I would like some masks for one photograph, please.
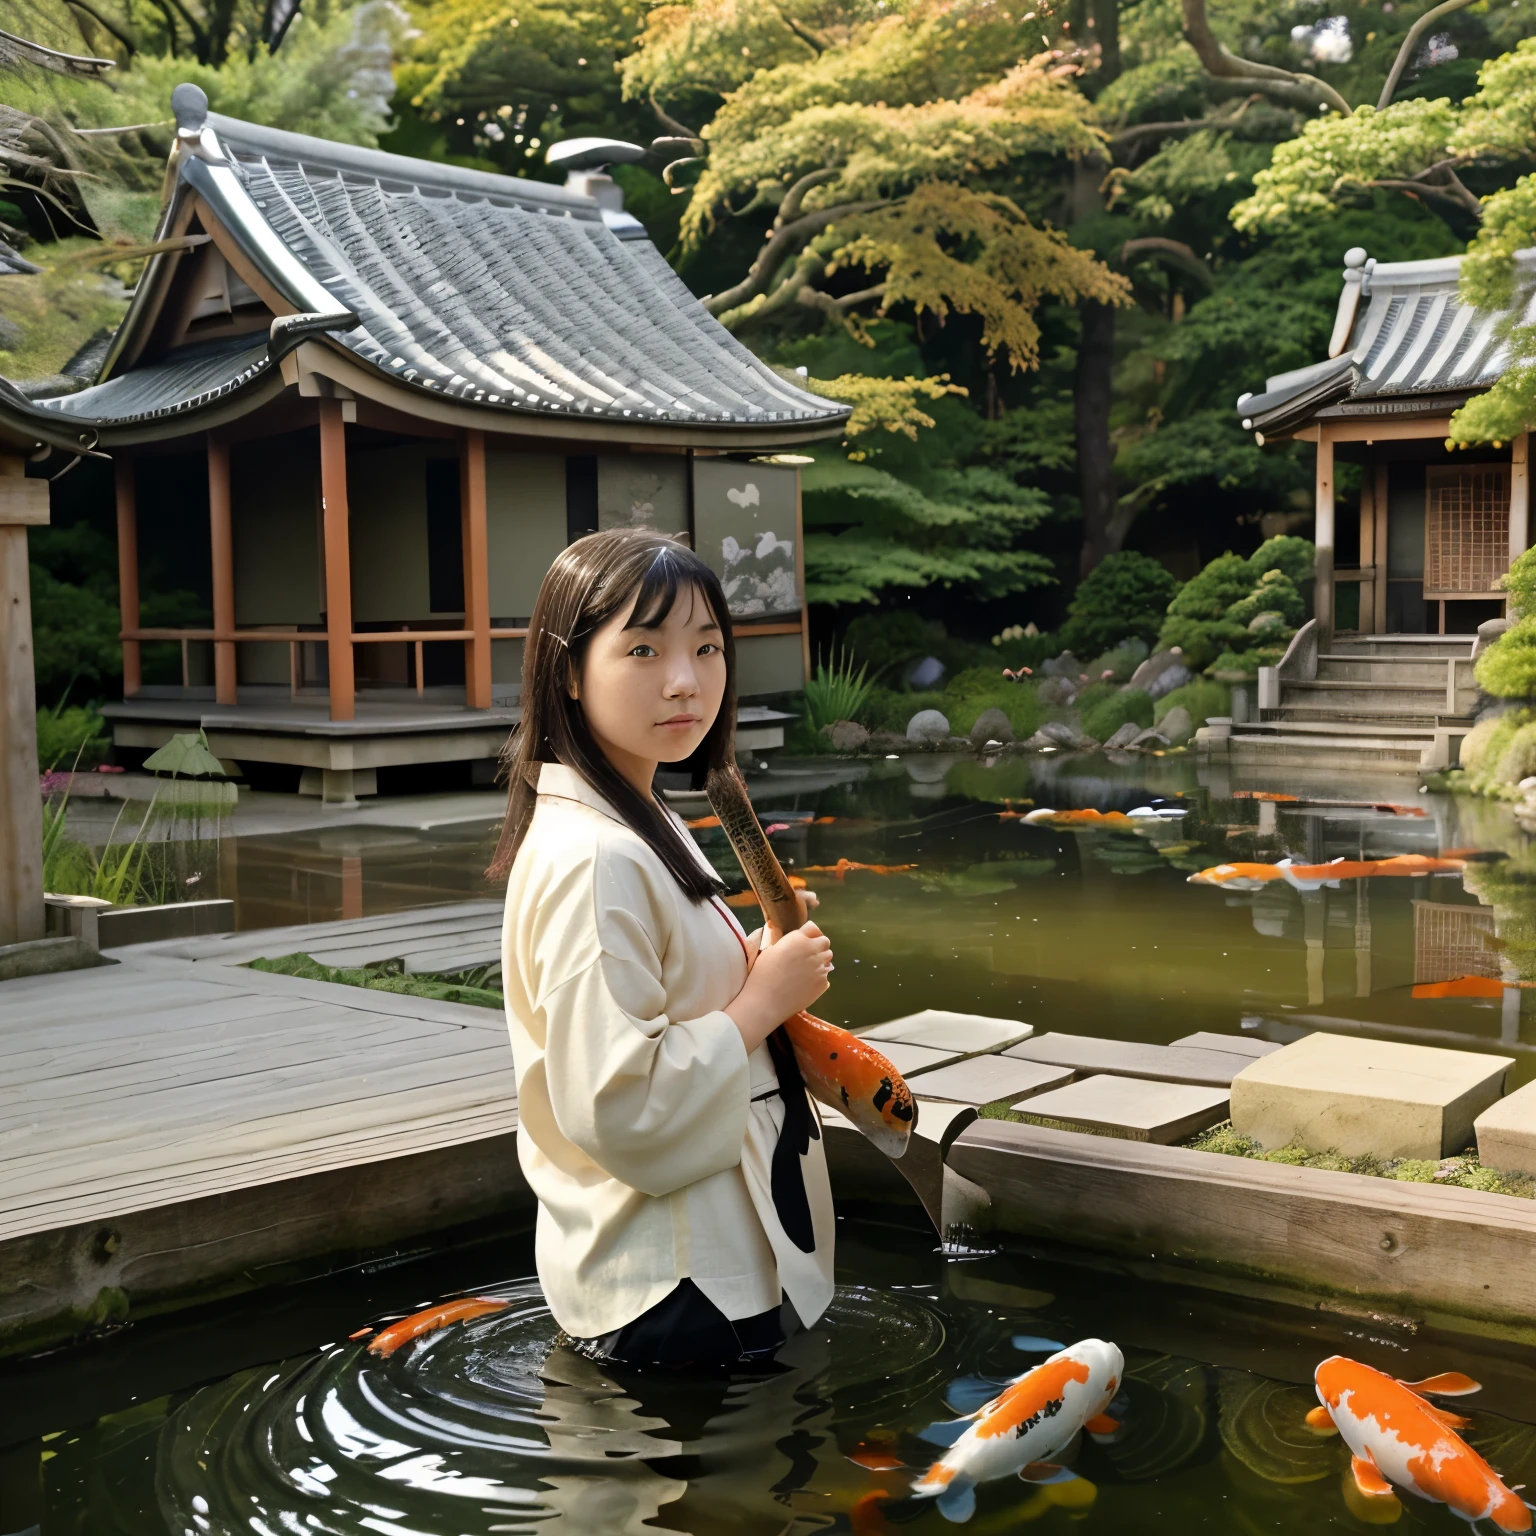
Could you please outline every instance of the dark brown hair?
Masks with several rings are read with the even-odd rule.
[[[508,782],[508,810],[488,876],[505,880],[525,837],[535,809],[540,763],[560,763],[578,773],[657,854],[684,893],[699,902],[724,891],[724,883],[705,867],[655,794],[642,795],[616,770],[593,739],[579,701],[571,698],[568,683],[579,676],[593,632],[634,602],[627,629],[654,627],[664,622],[684,588],[701,597],[720,626],[727,681],[719,713],[694,754],[673,768],[688,772],[693,788],[702,788],[707,772],[733,763],[736,699],[734,643],[727,603],[718,577],[696,553],[672,538],[647,529],[621,529],[584,536],[561,552],[544,578],[531,618],[523,659],[521,719],[503,751],[502,766]]]

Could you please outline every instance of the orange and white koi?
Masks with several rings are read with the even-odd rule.
[[[1465,974],[1454,978],[1432,983],[1421,983],[1413,986],[1411,996],[1416,1000],[1483,998],[1503,998],[1505,983],[1499,978]]]
[[[1522,1533],[1532,1530],[1532,1510],[1456,1432],[1469,1421],[1430,1403],[1424,1395],[1457,1396],[1479,1391],[1479,1384],[1459,1372],[1449,1372],[1408,1384],[1346,1357],[1334,1356],[1320,1363],[1314,1374],[1320,1407],[1306,1416],[1313,1429],[1337,1429],[1352,1453],[1351,1471],[1358,1491],[1367,1501],[1391,1498],[1398,1487],[1430,1502],[1443,1503],[1467,1521],[1488,1520],[1501,1532]]]
[[[1465,860],[1414,854],[1406,854],[1378,860],[1350,860],[1341,858],[1325,864],[1298,864],[1288,858],[1273,864],[1249,863],[1226,863],[1213,866],[1189,876],[1188,883],[1217,886],[1236,891],[1254,891],[1271,882],[1282,880],[1299,890],[1309,891],[1338,886],[1343,880],[1382,877],[1405,877],[1460,873],[1466,868]]]
[[[730,907],[739,909],[760,906],[761,903],[756,891],[749,889],[724,898],[725,904]],[[806,889],[806,882],[803,877],[796,875],[786,876],[792,888],[796,890]]]
[[[913,871],[919,866],[915,864],[893,865],[881,865],[862,863],[840,857],[834,865],[820,866],[802,866],[806,874],[826,874],[841,881],[850,872],[864,872],[880,875],[889,875]]]
[[[1041,808],[1030,812],[1022,818],[1026,824],[1034,825],[1045,824],[1066,828],[1115,825],[1129,825],[1132,819],[1125,814],[1117,811],[1101,812],[1096,809],[1057,810],[1046,808]]]
[[[922,1437],[950,1447],[912,1487],[915,1498],[936,1498],[939,1512],[951,1521],[965,1521],[974,1513],[976,1484],[1015,1474],[1028,1482],[1047,1482],[1072,1475],[1051,1459],[1066,1451],[1082,1430],[1092,1435],[1113,1435],[1120,1425],[1106,1413],[1120,1386],[1125,1368],[1122,1353],[1115,1344],[1089,1338],[1062,1350],[1015,1380],[968,1418],[930,1427]]]
[[[441,1304],[414,1314],[389,1326],[377,1334],[367,1345],[368,1352],[387,1357],[407,1343],[456,1322],[464,1321],[504,1309],[509,1303],[501,1299],[482,1297],[468,1297]]]

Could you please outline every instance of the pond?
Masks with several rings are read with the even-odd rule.
[[[1109,759],[1100,755],[979,759],[917,756],[895,761],[784,760],[750,785],[782,860],[821,896],[820,920],[835,942],[838,975],[822,1011],[856,1028],[931,1006],[1026,1020],[1035,1027],[1163,1044],[1199,1030],[1252,1031],[1279,1042],[1316,1027],[1423,1043],[1499,1050],[1516,1058],[1511,1087],[1536,1076],[1536,1028],[1523,1016],[1524,982],[1536,980],[1536,852],[1502,804],[1419,792],[1410,777],[1302,785],[1281,773],[1240,790],[1187,756]],[[221,872],[223,893],[235,895],[240,927],[316,921],[495,894],[482,877],[494,834],[495,802],[487,797],[483,817],[425,831],[360,825],[238,839]],[[1384,859],[1402,855],[1456,856],[1450,873],[1340,878],[1336,887],[1275,879],[1252,891],[1189,883],[1190,875],[1223,863]],[[1044,808],[1127,812],[1158,803],[1174,815],[1087,827],[1029,824],[1019,812]],[[701,844],[736,890],[744,884],[721,833],[700,827]],[[1251,799],[1254,793],[1312,795],[1296,802]],[[699,820],[708,805],[680,800],[681,814]]]
[[[1342,1442],[1307,1429],[1315,1363],[1339,1351],[1411,1379],[1455,1367],[1485,1382],[1466,1435],[1512,1483],[1536,1476],[1536,1427],[1536,1362],[1528,1352],[1456,1342],[1372,1320],[1195,1295],[1016,1251],[966,1263],[943,1260],[919,1229],[843,1220],[839,1228],[839,1293],[823,1324],[790,1340],[772,1371],[728,1381],[602,1371],[560,1345],[533,1281],[526,1238],[388,1265],[136,1326],[117,1338],[9,1368],[0,1428],[0,1530],[52,1536],[179,1536],[188,1532],[459,1536],[561,1529],[597,1536],[659,1529],[693,1533],[933,1532],[956,1528],[909,1488],[939,1454],[923,1431],[970,1411],[1058,1341],[1112,1340],[1125,1355],[1112,1437],[1077,1437],[1061,1455],[1069,1474],[1044,1485],[1009,1476],[981,1484],[969,1531],[995,1533],[1037,1521],[1041,1530],[1300,1533],[1358,1530],[1363,1515],[1442,1533],[1466,1529],[1448,1510],[1414,1500],[1361,1510]],[[380,1356],[356,1333],[463,1290],[507,1304]]]

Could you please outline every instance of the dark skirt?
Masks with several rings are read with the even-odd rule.
[[[675,1369],[717,1370],[768,1362],[799,1324],[787,1299],[782,1305],[747,1318],[731,1320],[688,1278],[683,1278],[667,1296],[632,1321],[610,1333],[593,1338],[566,1340],[575,1352],[591,1360],[633,1366],[657,1366]]]

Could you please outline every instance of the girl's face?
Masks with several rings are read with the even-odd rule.
[[[701,593],[690,587],[679,591],[668,615],[654,626],[626,627],[634,608],[633,602],[593,633],[572,693],[579,701],[594,740],[615,767],[643,792],[648,792],[658,763],[682,761],[698,747],[718,715],[728,680],[720,627]]]

